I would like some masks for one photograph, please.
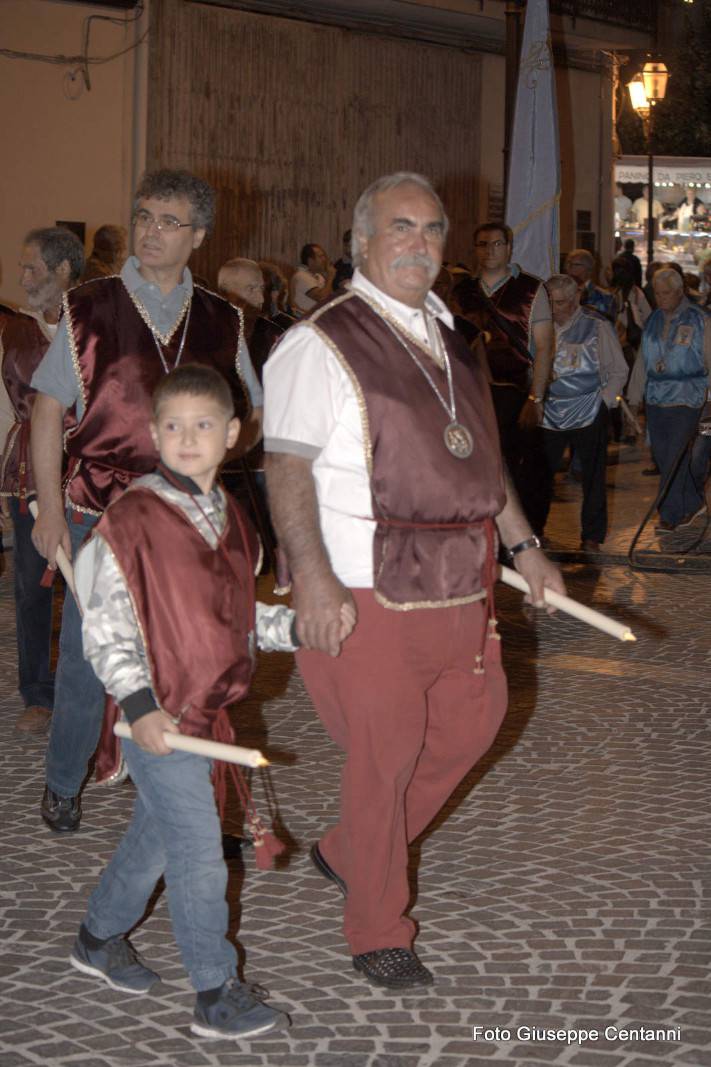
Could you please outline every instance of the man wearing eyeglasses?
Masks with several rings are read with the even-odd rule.
[[[180,363],[198,362],[217,368],[231,384],[238,418],[250,408],[261,409],[263,395],[246,356],[239,357],[240,317],[227,301],[194,283],[187,265],[191,253],[201,245],[214,220],[214,192],[207,183],[183,171],[162,170],[145,175],[136,193],[133,219],[134,255],[129,257],[118,276],[96,279],[70,290],[64,299],[64,313],[58,332],[31,381],[37,395],[33,410],[31,446],[39,513],[31,538],[36,548],[54,569],[59,546],[71,557],[110,502],[138,477],[154,469],[157,454],[149,433],[152,391],[165,374]],[[81,816],[79,794],[101,730],[104,701],[103,688],[82,655],[80,615],[72,595],[67,591],[63,613],[53,717],[46,762],[47,784],[39,811],[52,831],[68,833],[78,829]],[[69,466],[63,493],[61,483],[63,418],[67,411],[75,419],[64,440]]]
[[[550,375],[554,351],[552,317],[548,297],[542,280],[521,270],[517,264],[511,262],[513,235],[510,227],[498,222],[487,222],[478,226],[474,233],[477,275],[473,282],[458,286],[457,292],[463,298],[470,318],[484,331],[492,394],[503,454],[526,515],[537,534],[541,535],[545,517],[543,513],[545,465],[539,428],[542,420],[544,395]]]

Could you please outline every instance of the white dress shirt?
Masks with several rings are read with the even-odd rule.
[[[264,368],[265,411],[264,420],[264,451],[289,453],[313,460],[312,472],[316,485],[322,535],[335,574],[349,588],[373,588],[373,538],[375,526],[372,516],[370,480],[367,471],[360,409],[351,380],[327,344],[307,320],[290,329],[274,350]],[[441,300],[430,291],[423,309],[410,307],[389,297],[356,269],[350,288],[384,311],[429,348],[428,324],[436,317],[452,328],[453,318]],[[403,360],[411,359],[403,346]]]

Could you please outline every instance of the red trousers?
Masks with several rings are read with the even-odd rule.
[[[326,730],[347,756],[342,776],[339,823],[325,834],[319,846],[326,860],[348,885],[343,931],[353,955],[388,947],[411,947],[415,925],[404,914],[409,902],[408,845],[427,827],[461,779],[491,746],[506,711],[507,689],[498,640],[485,640],[488,613],[483,601],[456,607],[399,612],[380,606],[369,589],[354,589],[359,621],[336,659],[320,652],[300,650],[296,658],[303,680]],[[485,672],[476,673],[476,655],[486,646]]]

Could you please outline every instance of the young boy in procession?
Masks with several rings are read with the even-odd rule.
[[[156,472],[138,479],[106,512],[76,559],[75,578],[83,615],[84,654],[132,727],[133,740],[123,742],[123,756],[137,793],[132,823],[92,895],[70,958],[72,966],[126,993],[145,994],[160,977],[141,963],[125,935],[143,916],[158,879],[164,875],[174,935],[197,996],[191,1032],[204,1037],[242,1039],[288,1025],[288,1016],[258,999],[252,988],[237,981],[237,953],[228,938],[227,872],[209,759],[168,748],[165,732],[208,736],[225,732],[226,708],[246,694],[253,669],[255,617],[258,643],[269,650],[294,651],[293,612],[282,606],[254,605],[254,574],[259,564],[259,543],[250,524],[214,480],[226,451],[235,445],[239,430],[229,387],[219,373],[207,366],[185,365],[165,376],[154,393],[151,432],[161,460]]]

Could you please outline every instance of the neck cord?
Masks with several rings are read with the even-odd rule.
[[[135,293],[128,293],[135,307],[151,334],[155,343],[164,372],[168,374],[170,369],[165,359],[161,346],[169,344],[179,323],[184,316],[182,333],[177,356],[173,368],[174,370],[180,363],[186,339],[192,304],[192,294],[186,294],[182,309],[172,330],[165,334],[161,333],[154,325],[144,305],[138,298]]]
[[[410,356],[429,384],[452,423],[456,423],[456,405],[454,393],[451,366],[449,358],[445,348],[441,343],[439,332],[435,322],[431,333],[428,322],[428,334],[435,343],[434,348],[438,349],[435,355],[441,355],[447,379],[449,398],[449,405],[445,400],[429,372],[417,355],[410,347],[403,336],[392,325],[384,316],[383,320],[393,334]]]
[[[176,358],[172,369],[176,369],[180,363],[186,339],[187,331],[190,315],[192,303],[190,298],[187,304],[187,311],[185,314],[181,338]],[[153,339],[165,373],[167,375],[171,368],[169,368],[163,352],[161,344],[154,330],[151,325],[151,335]]]

